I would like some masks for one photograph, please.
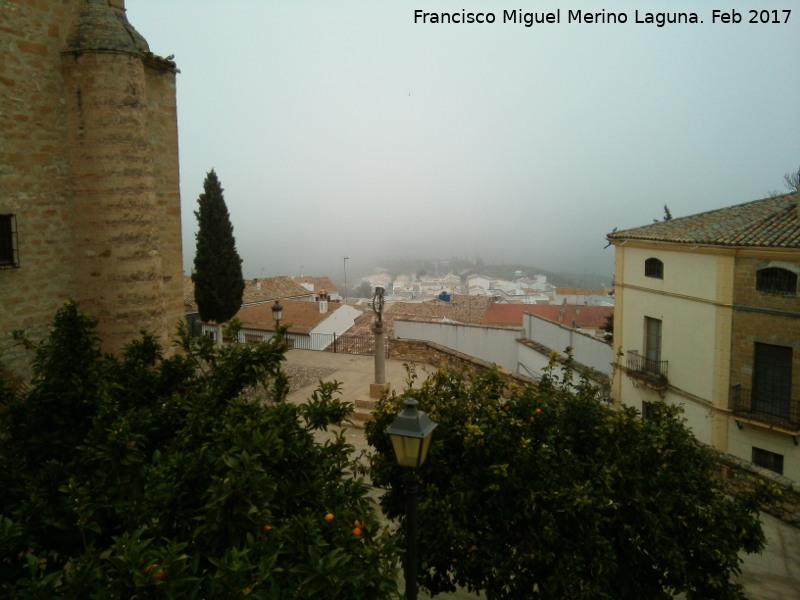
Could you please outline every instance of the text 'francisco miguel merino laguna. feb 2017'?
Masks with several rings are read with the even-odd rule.
[[[547,12],[526,12],[520,9],[512,10],[505,10],[501,13],[487,12],[458,11],[446,12],[427,12],[421,9],[415,9],[413,22],[417,24],[484,24],[505,23],[520,24],[526,27],[538,25],[567,23],[584,24],[648,24],[660,27],[676,24],[701,24],[707,21],[712,24],[772,24],[777,25],[789,23],[792,10],[786,9],[766,9],[741,11],[714,9],[703,15],[693,12],[654,12],[635,10],[631,16],[626,12],[616,12],[603,10],[594,12],[581,10],[559,9]]]

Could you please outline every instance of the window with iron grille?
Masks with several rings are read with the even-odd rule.
[[[783,455],[772,452],[756,447],[752,447],[752,463],[758,466],[775,472],[781,475],[783,474]]]
[[[758,270],[756,276],[756,289],[759,291],[782,294],[793,295],[797,295],[797,275],[791,271],[778,267],[769,267]]]
[[[17,238],[16,217],[12,214],[0,214],[0,269],[10,269],[19,267],[19,256]]]
[[[645,276],[647,277],[663,279],[663,272],[664,266],[662,261],[656,258],[648,258],[645,262]]]
[[[792,371],[793,363],[793,348],[756,342],[754,346],[754,357],[752,391],[753,411],[778,419],[789,419],[791,410]]]

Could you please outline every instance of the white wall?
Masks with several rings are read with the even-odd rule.
[[[394,320],[395,335],[399,338],[433,342],[451,349],[497,365],[513,372],[532,377],[539,377],[549,363],[549,354],[542,354],[518,341],[526,337],[564,355],[566,347],[571,345],[574,349],[574,359],[581,364],[590,367],[610,377],[614,351],[608,344],[577,332],[573,333],[571,343],[569,333],[565,328],[531,315],[532,319],[541,322],[524,330],[531,332],[534,337],[517,329],[446,323],[436,323]]]
[[[311,331],[311,333],[334,334],[340,335],[352,327],[356,318],[360,316],[362,312],[344,303],[326,319]]]
[[[740,430],[733,417],[729,421],[728,433],[729,437],[729,453],[749,462],[752,458],[752,448],[757,447],[772,452],[783,455],[784,470],[783,475],[795,481],[800,481],[800,446],[796,446],[791,436],[787,435],[779,435],[764,429],[744,423]]]
[[[434,342],[451,349],[494,364],[514,372],[518,372],[517,340],[521,335],[521,331],[517,329],[497,328],[473,325],[408,321],[395,319],[394,331],[397,338]]]
[[[672,293],[713,301],[716,297],[717,256],[693,252],[673,251],[658,249],[626,248],[617,247],[617,253],[625,251],[624,261],[623,282],[628,285],[636,285],[651,289],[668,291]],[[660,259],[664,265],[663,280],[644,276],[644,261],[650,257]]]
[[[536,379],[540,379],[549,365],[550,360],[548,355],[541,353],[530,347],[520,343],[518,350],[518,367],[517,371],[521,374]],[[561,376],[563,372],[558,366],[555,371],[556,375]]]
[[[593,368],[600,373],[611,377],[614,358],[614,349],[608,344],[592,336],[572,329],[534,315],[524,314],[523,326],[526,338],[541,344],[557,352],[563,356],[567,347],[573,347],[573,358],[582,365]]]
[[[615,339],[614,344],[625,352],[632,350],[644,354],[644,317],[662,320],[662,336],[661,359],[668,362],[668,380],[670,385],[711,402],[713,395],[717,318],[716,295],[717,256],[691,253],[630,248],[624,249],[623,312],[617,316],[622,322],[622,339]],[[644,261],[652,256],[664,263],[664,280],[644,276]]]
[[[712,446],[712,428],[711,405],[689,399],[671,390],[663,390],[659,396],[658,391],[633,381],[623,374],[621,382],[622,396],[625,405],[630,406],[641,412],[643,402],[663,401],[667,404],[681,407],[683,411],[683,417],[686,425],[698,440]]]
[[[720,258],[712,254],[668,250],[663,247],[650,249],[617,247],[617,260],[623,263],[623,277],[617,292],[617,309],[615,317],[621,325],[621,335],[616,336],[613,344],[624,352],[633,350],[643,355],[645,344],[645,316],[662,320],[661,360],[667,361],[667,389],[658,392],[634,381],[622,371],[619,376],[620,401],[641,410],[642,401],[664,400],[668,404],[682,406],[687,424],[699,441],[714,445],[714,424],[712,420],[712,402],[714,398],[716,347],[718,329],[717,282]],[[645,260],[652,257],[663,262],[663,279],[644,276]],[[624,355],[620,360],[625,365]]]

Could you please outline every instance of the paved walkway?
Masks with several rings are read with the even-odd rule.
[[[792,527],[766,514],[762,514],[762,520],[767,539],[767,546],[763,554],[745,556],[739,581],[744,584],[749,600],[800,600],[800,529]],[[335,380],[342,383],[342,399],[350,402],[369,397],[369,386],[374,380],[374,357],[299,350],[290,350],[287,354],[287,362],[292,365],[311,367],[330,371],[331,375],[323,379],[327,381]],[[407,375],[402,361],[386,360],[386,380],[398,394],[406,388]],[[369,449],[361,429],[347,428],[342,429],[348,441],[355,446],[357,453]],[[290,394],[289,402],[304,402],[317,385],[311,384]],[[441,594],[436,596],[436,600],[458,600],[475,599],[479,596],[463,592],[453,594]],[[434,368],[426,365],[417,365],[417,387]],[[425,599],[429,598],[421,589],[418,598]]]

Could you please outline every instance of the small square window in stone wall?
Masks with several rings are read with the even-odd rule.
[[[0,269],[10,269],[19,267],[19,254],[17,232],[16,217],[12,214],[0,214]]]

